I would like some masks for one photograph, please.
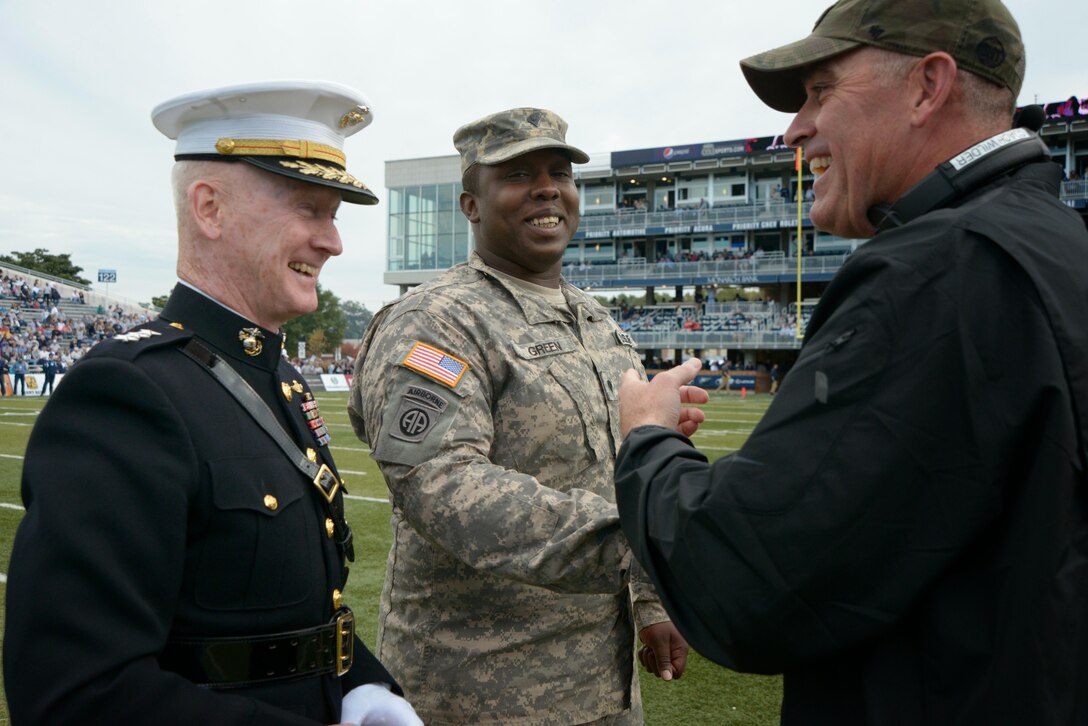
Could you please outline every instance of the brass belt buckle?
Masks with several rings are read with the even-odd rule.
[[[322,464],[318,472],[313,479],[313,483],[319,490],[326,500],[331,504],[339,488],[340,484],[335,475],[326,464]]]
[[[354,631],[354,619],[353,612],[348,608],[344,608],[336,617],[336,673],[338,677],[342,676],[351,668],[353,661]]]

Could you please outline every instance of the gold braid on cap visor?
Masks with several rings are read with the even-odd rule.
[[[245,139],[221,138],[216,143],[215,148],[220,154],[246,156],[286,156],[325,161],[336,163],[346,168],[346,157],[343,152],[329,145],[303,140]]]
[[[366,185],[344,170],[346,166],[346,155],[332,146],[303,140],[241,139],[220,138],[216,144],[216,149],[222,155],[256,156],[297,157],[303,160],[297,162],[280,160],[279,164],[285,168],[293,169],[304,175],[313,176],[370,191]],[[336,163],[340,168],[305,161],[306,159]]]

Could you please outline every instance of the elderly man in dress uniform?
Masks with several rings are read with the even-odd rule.
[[[29,440],[21,486],[27,513],[17,533],[9,574],[3,670],[13,724],[138,723],[299,725],[330,722],[420,724],[395,681],[355,634],[353,616],[342,594],[354,547],[343,509],[343,488],[328,446],[330,437],[311,390],[281,355],[283,323],[317,308],[316,283],[324,262],[342,251],[334,220],[341,201],[373,205],[377,197],[346,170],[343,141],[372,121],[370,105],[359,92],[331,83],[281,82],[239,86],[195,93],[166,102],[153,111],[154,126],[176,142],[173,182],[179,234],[178,283],[159,319],[95,347],[71,371],[44,409]]]

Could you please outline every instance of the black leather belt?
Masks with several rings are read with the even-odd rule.
[[[212,688],[238,687],[265,682],[331,674],[341,676],[350,669],[353,661],[354,621],[352,610],[344,606],[330,624],[307,629],[266,635],[243,637],[171,638],[159,658],[161,668],[177,673],[196,684]]]

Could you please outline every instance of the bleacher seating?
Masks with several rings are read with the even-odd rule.
[[[10,362],[20,357],[29,365],[31,373],[39,370],[38,362],[54,352],[65,369],[75,363],[98,341],[125,332],[134,326],[147,321],[154,314],[142,309],[131,311],[121,304],[97,305],[78,302],[81,289],[49,281],[44,284],[37,278],[0,267],[0,355]]]
[[[679,329],[717,333],[765,333],[784,332],[795,335],[796,318],[795,313],[796,305],[783,306],[764,302],[735,301],[726,303],[710,302],[700,306],[690,304],[667,306],[636,307],[627,309],[611,308],[612,316],[624,330],[632,334],[675,331]],[[802,307],[802,328],[807,325],[816,301],[806,300]]]

